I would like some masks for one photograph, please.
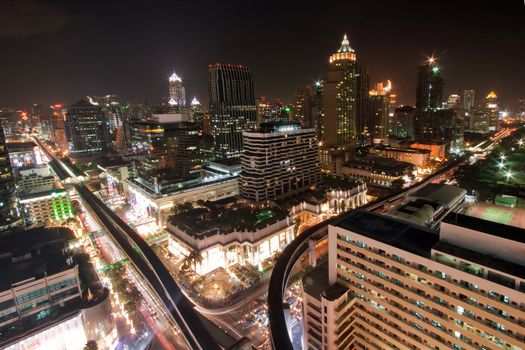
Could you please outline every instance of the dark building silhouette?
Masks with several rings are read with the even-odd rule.
[[[217,64],[209,65],[209,90],[210,112],[212,131],[215,143],[215,154],[216,158],[236,158],[240,157],[242,146],[242,132],[256,129],[257,122],[257,114],[252,74],[249,68],[241,65]]]
[[[3,128],[0,126],[0,231],[4,231],[15,226],[20,222],[16,208],[15,181],[9,156]]]
[[[443,100],[443,90],[445,82],[440,68],[436,63],[435,59],[431,57],[423,64],[418,68],[417,75],[416,104],[416,114],[415,137],[416,141],[423,141],[430,142],[439,137],[435,135],[432,126],[437,122],[433,120],[437,109],[442,108]]]
[[[107,119],[101,107],[85,100],[80,100],[67,109],[64,126],[68,145],[68,149],[71,155],[76,156],[88,155],[101,152],[105,152],[111,149],[111,144],[108,127]]]

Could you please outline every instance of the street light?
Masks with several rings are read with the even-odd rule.
[[[512,178],[512,174],[510,170],[509,171],[508,170],[506,174],[507,182],[511,176]]]
[[[518,142],[518,145],[521,146],[523,145],[523,141],[521,138]]]
[[[502,162],[500,163],[498,163],[499,168],[501,169],[506,165]]]
[[[506,158],[504,154],[501,154],[500,157],[502,160],[505,160]]]

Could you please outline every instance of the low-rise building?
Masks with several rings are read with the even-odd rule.
[[[51,174],[49,167],[46,165],[40,165],[32,167],[23,169],[17,169],[15,178],[17,189],[18,195],[23,194],[46,191],[46,190],[50,190],[56,187],[56,180]]]
[[[46,224],[52,222],[59,222],[74,217],[73,209],[71,203],[69,193],[64,189],[54,189],[46,191],[19,195],[19,202],[24,220],[26,224],[38,224],[36,223]]]
[[[380,186],[391,187],[394,181],[407,177],[413,173],[417,168],[412,164],[407,162],[390,159],[371,156],[366,156],[364,157],[356,158],[343,165],[342,170],[344,175],[363,180],[369,184]]]
[[[443,142],[416,142],[418,143],[414,143],[409,147],[418,149],[429,150],[430,152],[430,157],[436,159],[441,159],[441,160],[446,158],[446,153],[447,143]]]
[[[164,192],[158,193],[153,189],[139,177],[131,179],[125,180],[128,184],[129,192],[129,199],[133,209],[139,216],[147,216],[155,218],[159,224],[163,224],[175,205],[188,202],[193,203],[200,200],[207,201],[212,201],[237,195],[239,191],[237,178],[240,171],[240,164],[228,164],[213,162],[210,165],[200,170],[200,176],[192,179],[178,182]]]
[[[2,271],[0,275],[0,348],[8,350],[33,349],[41,348],[59,350],[82,349],[88,340],[96,340],[101,348],[109,347],[108,336],[114,329],[109,292],[106,288],[101,287],[100,281],[87,280],[86,276],[97,276],[89,260],[79,259],[77,248],[78,244],[72,231],[66,228],[37,228],[32,230],[12,232],[0,236],[0,267]]]
[[[194,251],[200,256],[195,262],[195,271],[202,275],[221,267],[226,268],[236,264],[257,266],[262,270],[265,261],[279,252],[295,238],[294,223],[285,211],[275,208],[260,210],[238,202],[227,208],[219,208],[212,203],[208,203],[205,207],[194,208],[170,217],[166,228],[170,234],[168,248],[175,256],[188,256]]]
[[[29,167],[37,165],[43,163],[40,151],[36,144],[31,141],[27,142],[13,142],[7,143],[7,147],[9,154],[10,160],[13,168],[18,168]]]
[[[425,167],[430,159],[430,150],[414,148],[404,148],[390,147],[384,146],[382,147],[374,147],[370,148],[370,154],[376,155],[380,157],[402,161],[410,163],[420,168]]]

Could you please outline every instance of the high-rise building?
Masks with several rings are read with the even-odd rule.
[[[384,141],[386,141],[391,131],[390,113],[391,99],[391,93],[392,85],[389,79],[385,85],[381,82],[377,83],[369,92],[369,102],[368,125],[368,131],[372,136],[375,144]]]
[[[349,160],[356,143],[356,114],[357,83],[356,78],[357,68],[355,51],[350,47],[348,39],[345,34],[343,40],[338,51],[330,56],[329,63],[329,68],[325,78],[323,89],[323,99],[322,146],[321,163],[324,171],[332,173],[340,173],[341,169],[337,165]]]
[[[485,113],[487,114],[487,118],[489,123],[489,131],[495,131],[499,129],[499,114],[500,110],[498,102],[498,98],[495,92],[491,91],[485,98]]]
[[[303,278],[305,349],[445,349],[522,349],[525,342],[525,327],[523,311],[525,304],[525,255],[524,230],[458,214],[451,214],[447,222],[442,222],[439,233],[390,217],[358,209],[328,227],[328,265],[322,265]]]
[[[157,193],[175,186],[178,182],[191,176],[192,171],[200,169],[201,165],[201,159],[199,149],[199,126],[195,123],[190,122],[188,114],[153,114],[151,120],[134,122],[131,126],[132,140],[132,149],[134,154],[145,157],[142,161],[136,163],[137,173],[143,184]]]
[[[458,111],[461,107],[461,99],[460,95],[456,94],[450,94],[447,100],[447,108],[452,109],[458,109]]]
[[[363,146],[367,144],[370,129],[369,122],[369,106],[370,100],[369,95],[370,87],[368,71],[360,63],[358,66],[356,76],[356,123],[357,141],[358,145]]]
[[[318,140],[322,140],[323,126],[324,114],[323,103],[324,81],[318,79],[313,85],[312,114],[313,121],[315,126],[311,126],[316,129],[317,133]]]
[[[434,137],[432,126],[432,122],[436,110],[442,108],[443,98],[444,79],[441,73],[441,69],[437,64],[435,59],[431,57],[418,68],[417,75],[416,104],[416,113],[415,136],[416,140],[421,141],[432,141]]]
[[[19,216],[16,207],[16,199],[15,192],[16,188],[15,184],[15,180],[6,143],[4,132],[2,127],[0,127],[0,232],[7,230],[15,226],[19,223]]]
[[[302,129],[298,123],[263,123],[257,132],[243,132],[244,150],[241,157],[241,173],[239,183],[239,188],[241,197],[257,203],[265,202],[296,193],[320,182],[321,178],[318,143],[315,129]]]
[[[414,118],[415,108],[410,106],[401,106],[396,108],[394,112],[393,126],[392,127],[393,131],[393,135],[398,138],[405,138],[414,139]]]
[[[91,103],[84,100],[80,100],[68,108],[65,117],[65,122],[64,124],[68,150],[72,155],[77,156],[87,155],[100,152],[104,152],[110,150],[111,146],[106,118],[100,106]]]
[[[179,111],[183,111],[186,105],[186,99],[185,88],[180,77],[174,72],[169,78],[169,94],[170,96],[169,105],[175,108],[179,108]]]
[[[253,80],[251,71],[248,67],[240,65],[218,64],[209,65],[209,90],[210,112],[212,128],[215,144],[215,154],[217,158],[239,158],[242,150],[242,132],[256,129],[257,123],[257,113],[255,99]]]
[[[312,114],[313,109],[312,106],[314,95],[314,91],[311,85],[307,84],[297,88],[296,91],[294,109],[294,120],[300,123],[305,128],[316,128],[315,121]]]
[[[471,89],[469,90],[463,90],[463,109],[466,111],[471,112],[475,105],[475,91]]]

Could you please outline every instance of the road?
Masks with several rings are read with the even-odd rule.
[[[183,293],[168,271],[146,242],[117,215],[111,211],[108,207],[85,186],[79,182],[73,172],[61,161],[54,156],[39,139],[35,137],[35,140],[51,161],[55,161],[55,169],[59,169],[61,180],[67,181],[64,177],[71,178],[74,187],[86,206],[91,212],[103,225],[111,237],[127,256],[140,274],[141,279],[148,282],[168,311],[175,324],[177,324],[184,338],[191,349],[218,350],[220,346],[205,326],[190,302]]]

